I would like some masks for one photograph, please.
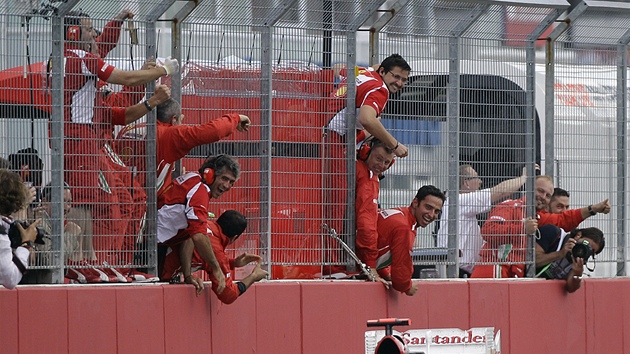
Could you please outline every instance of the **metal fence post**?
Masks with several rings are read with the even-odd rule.
[[[146,190],[147,198],[145,238],[145,243],[147,247],[147,266],[149,273],[158,274],[157,269],[157,227],[156,222],[157,218],[156,163],[156,112],[153,110],[146,115],[146,164],[147,168],[146,175]],[[145,58],[155,57],[157,45],[156,26],[156,22],[163,13],[168,10],[175,0],[168,0],[150,10],[147,16]],[[155,82],[150,82],[146,84],[147,98],[152,96],[155,89]],[[174,76],[181,76],[180,72]]]

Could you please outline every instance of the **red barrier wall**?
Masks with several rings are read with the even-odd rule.
[[[232,305],[223,305],[207,290],[197,298],[191,286],[162,284],[107,286],[25,286],[15,290],[0,289],[0,353],[175,353],[198,352],[219,354],[244,353],[274,354],[363,353],[366,320],[387,317],[407,317],[412,319],[412,329],[494,327],[501,330],[502,352],[510,354],[553,353],[591,354],[630,353],[630,340],[624,334],[630,326],[630,278],[614,279],[586,279],[578,293],[566,294],[561,281],[525,280],[437,280],[423,281],[416,295],[412,297],[385,290],[380,284],[349,281],[313,281],[269,282],[256,284]]]

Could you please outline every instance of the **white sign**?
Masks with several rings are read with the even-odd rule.
[[[493,327],[479,327],[466,330],[455,328],[433,329],[413,329],[402,332],[394,330],[393,334],[401,339],[407,347],[408,353],[413,354],[483,354],[500,354],[500,329],[495,335]],[[365,331],[365,354],[374,354],[377,344],[385,335],[385,330]]]

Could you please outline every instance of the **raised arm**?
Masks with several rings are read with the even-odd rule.
[[[523,168],[521,176],[511,179],[502,182],[491,188],[490,187],[491,197],[491,202],[495,202],[505,198],[517,191],[523,186],[526,181],[527,174],[526,173],[526,168]]]
[[[377,117],[377,110],[367,104],[360,107],[358,119],[360,123],[369,134],[384,142],[389,147],[393,149],[396,156],[399,157],[406,157],[408,154],[408,148],[402,144],[387,131],[381,122]]]

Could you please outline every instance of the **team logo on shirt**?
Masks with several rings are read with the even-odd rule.
[[[342,86],[344,87],[340,87],[335,93],[335,97],[342,97],[346,95],[347,91],[347,86]]]

